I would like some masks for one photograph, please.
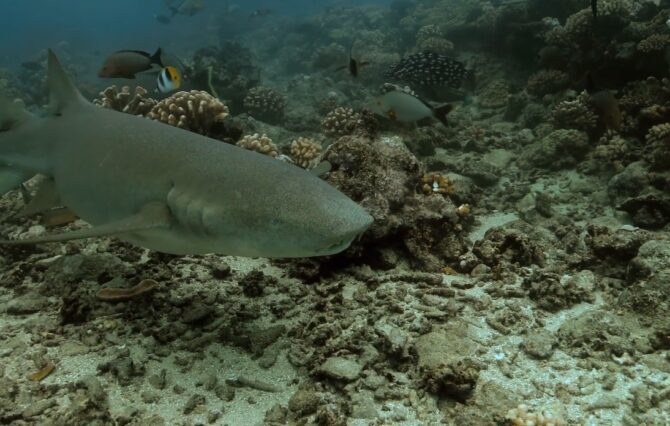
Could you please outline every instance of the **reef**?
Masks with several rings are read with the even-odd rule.
[[[101,107],[143,116],[224,141],[310,170],[363,206],[375,222],[343,252],[325,257],[267,260],[214,255],[174,256],[143,250],[112,237],[33,246],[0,246],[0,424],[123,424],[346,425],[665,425],[670,406],[670,324],[670,170],[670,89],[668,7],[655,1],[599,0],[597,17],[585,0],[533,0],[521,2],[395,1],[388,5],[339,5],[309,17],[225,15],[210,47],[196,46],[185,60],[190,92],[176,92],[159,101],[141,88],[82,84],[85,96]],[[16,215],[36,181],[0,197],[0,234],[14,239],[87,226],[72,216],[64,224]],[[419,96],[430,106],[454,104],[445,124],[433,119],[406,123],[378,117],[370,110],[376,97],[392,89]],[[0,72],[0,89],[41,115],[46,102],[43,53],[32,62]],[[441,54],[461,64],[458,88],[452,75],[431,76],[432,85],[393,85],[386,76],[403,58]],[[356,77],[347,68],[349,49],[360,66]],[[71,73],[86,75],[73,55]],[[281,180],[272,189],[282,192]]]

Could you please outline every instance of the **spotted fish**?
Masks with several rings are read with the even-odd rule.
[[[410,55],[394,65],[387,71],[386,77],[392,79],[422,86],[448,86],[454,88],[459,88],[467,75],[468,71],[463,63],[447,56],[432,52],[427,51]]]

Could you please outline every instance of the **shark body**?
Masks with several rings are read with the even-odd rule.
[[[155,121],[94,106],[82,97],[65,74],[53,52],[49,51],[48,77],[51,94],[50,117],[34,118],[6,101],[0,102],[0,191],[5,192],[37,173],[50,177],[61,203],[94,227],[88,229],[23,241],[2,241],[6,243],[38,243],[110,235],[153,250],[177,254],[197,254],[212,253],[256,257],[305,257],[333,254],[343,250],[372,223],[372,218],[364,209],[330,185],[305,170],[269,157]]]

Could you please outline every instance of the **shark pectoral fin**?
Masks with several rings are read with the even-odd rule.
[[[60,201],[60,197],[56,189],[55,183],[53,179],[44,179],[39,183],[34,196],[24,196],[24,200],[28,197],[28,201],[26,205],[15,217],[24,217],[48,211],[49,210],[61,206]]]
[[[81,239],[111,236],[157,228],[166,228],[170,226],[172,222],[172,216],[167,206],[163,203],[156,202],[145,205],[138,213],[117,221],[95,226],[85,229],[35,238],[20,240],[0,240],[0,244],[16,245],[23,244],[34,244],[54,242],[60,242]]]

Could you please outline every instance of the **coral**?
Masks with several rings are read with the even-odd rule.
[[[604,17],[610,16],[629,17],[639,10],[639,2],[631,0],[601,0],[598,5],[599,14]]]
[[[278,147],[274,143],[266,134],[259,135],[258,133],[251,135],[245,135],[241,140],[237,142],[237,146],[263,154],[268,155],[272,157],[277,157],[279,153]]]
[[[642,52],[647,53],[658,51],[663,51],[670,43],[670,35],[666,34],[652,34],[652,35],[639,42],[636,49]]]
[[[529,77],[526,88],[529,93],[536,96],[542,96],[548,94],[555,93],[566,88],[569,82],[568,76],[565,72],[557,70],[542,70]]]
[[[588,93],[583,92],[573,100],[566,100],[559,103],[552,109],[552,119],[557,128],[582,130],[589,132],[595,130],[598,124],[598,117],[595,111],[591,108]]]
[[[572,167],[582,159],[590,148],[588,135],[584,132],[572,129],[560,129],[550,133],[538,141],[530,145],[520,156],[520,162],[539,167],[554,169]]]
[[[228,108],[223,103],[206,92],[194,90],[189,92],[178,92],[169,97],[157,103],[147,115],[147,117],[156,120],[178,127],[208,136],[214,137],[222,133],[225,129],[224,121],[228,114]]]
[[[598,164],[607,170],[608,169],[613,169],[616,171],[621,171],[624,165],[624,161],[629,157],[630,149],[628,142],[623,138],[616,134],[614,137],[609,138],[606,136],[601,137],[599,142],[593,152],[593,157],[598,160]]]
[[[501,264],[508,265],[530,266],[531,264],[543,265],[545,261],[544,249],[539,240],[531,235],[532,231],[524,224],[518,224],[521,229],[499,228],[495,228],[487,232],[484,238],[476,242],[472,251],[483,263],[491,267],[494,267]]]
[[[424,385],[429,392],[447,397],[460,402],[465,402],[475,389],[481,368],[476,362],[469,358],[465,358],[450,365],[446,364],[439,365],[426,371],[424,379]]]
[[[540,308],[550,311],[555,311],[566,308],[578,303],[585,301],[590,301],[592,297],[589,292],[593,290],[583,283],[585,280],[581,279],[577,276],[570,278],[549,272],[540,272],[535,270],[530,276],[524,278],[522,285],[528,292],[529,297],[535,301]]]
[[[430,173],[422,176],[422,191],[427,195],[438,193],[437,194],[447,195],[451,194],[455,192],[454,183],[449,179],[443,175],[436,173]]]
[[[334,138],[353,134],[359,125],[362,124],[361,118],[361,114],[350,108],[338,107],[328,113],[321,123],[322,129],[325,135]]]
[[[567,426],[568,424],[561,416],[554,413],[550,410],[544,409],[537,413],[530,412],[528,405],[522,404],[516,408],[509,410],[506,414],[505,418],[510,421],[512,426]]]
[[[432,51],[441,54],[447,54],[453,52],[454,48],[454,44],[445,38],[443,33],[437,25],[428,25],[419,29],[416,36],[416,51]]]
[[[123,86],[120,91],[115,84],[100,92],[100,97],[92,101],[95,105],[134,115],[147,115],[157,103],[157,101],[149,97],[147,90],[140,86],[135,87],[134,93],[131,93],[129,86]]]
[[[510,94],[509,90],[509,86],[507,82],[500,79],[494,80],[485,87],[478,97],[479,104],[484,108],[501,108],[507,106]]]
[[[448,261],[457,259],[465,250],[464,239],[465,228],[471,223],[471,216],[460,217],[456,206],[448,197],[436,196],[426,196],[420,191],[424,171],[419,161],[400,141],[388,138],[369,139],[356,136],[344,136],[329,147],[323,159],[332,163],[332,169],[327,180],[365,208],[376,220],[357,246],[353,247],[350,255],[366,256],[373,263],[387,268],[386,252],[405,252],[412,263],[425,270],[440,271]]]
[[[650,128],[645,138],[649,148],[647,158],[653,169],[659,171],[664,170],[668,170],[670,163],[670,123],[663,123]]]
[[[545,41],[550,45],[573,47],[580,44],[585,40],[589,38],[592,30],[593,19],[591,10],[587,9],[583,9],[567,18],[566,22],[564,26],[557,26],[548,31],[545,35]]]
[[[251,89],[244,98],[243,104],[246,111],[255,118],[271,123],[276,123],[284,117],[286,102],[283,95],[271,88],[258,86]]]
[[[301,137],[291,142],[290,148],[290,156],[297,165],[303,168],[308,169],[315,167],[318,163],[322,148],[321,144],[311,139]]]

